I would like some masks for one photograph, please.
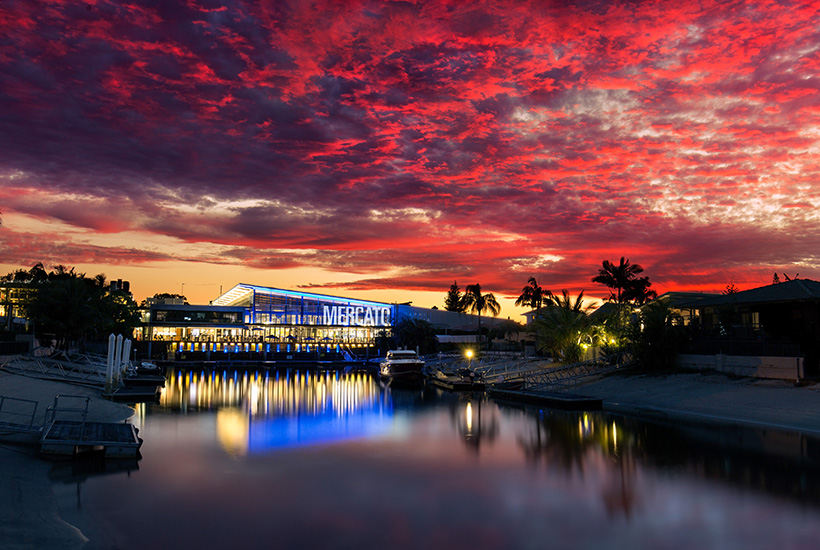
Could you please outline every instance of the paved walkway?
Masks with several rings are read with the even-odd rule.
[[[789,430],[820,436],[820,385],[797,387],[792,382],[770,380],[736,379],[721,374],[696,372],[659,375],[617,374],[577,387],[575,393],[604,399],[604,410],[648,416],[684,417],[702,421],[727,422]]]

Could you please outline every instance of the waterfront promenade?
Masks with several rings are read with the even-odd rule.
[[[577,387],[575,393],[602,399],[605,411],[658,419],[686,419],[699,422],[731,423],[799,432],[820,437],[820,384],[798,386],[789,381],[742,378],[733,378],[723,374],[710,372],[677,372],[668,374],[617,374]]]

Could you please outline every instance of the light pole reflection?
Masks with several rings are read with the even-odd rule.
[[[494,413],[495,408],[492,409],[489,419],[482,418],[482,399],[471,399],[466,402],[461,413],[456,416],[457,429],[465,442],[468,446],[478,452],[481,445],[482,441],[493,441],[498,434],[499,430],[498,421]]]

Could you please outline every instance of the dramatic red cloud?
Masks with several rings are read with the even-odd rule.
[[[590,280],[603,259],[628,258],[643,265],[658,290],[720,290],[731,281],[741,288],[768,283],[774,271],[818,278],[820,175],[820,4],[813,2],[726,1],[678,2],[466,2],[284,1],[90,2],[10,0],[0,6],[0,191],[2,265],[10,270],[37,262],[94,265],[113,274],[123,266],[174,266],[194,263],[291,272],[303,268],[312,285],[351,291],[424,291],[444,293],[453,280],[477,283],[501,296],[515,296],[531,275],[545,287],[605,296]],[[275,271],[249,283],[278,284]]]

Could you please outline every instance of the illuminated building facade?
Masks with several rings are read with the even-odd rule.
[[[170,358],[193,360],[220,360],[226,358],[259,360],[300,359],[313,361],[324,359],[332,360],[350,356],[373,356],[375,342],[380,333],[389,331],[397,314],[397,305],[370,301],[293,291],[240,283],[206,306],[156,303],[151,305],[141,334],[144,350],[148,345],[151,358]]]
[[[256,285],[238,284],[206,306],[163,302],[152,303],[143,320],[143,326],[137,335],[138,347],[143,355],[155,359],[172,359],[194,361],[248,360],[255,361],[300,360],[305,361],[342,360],[348,358],[368,358],[380,355],[377,344],[380,337],[389,336],[395,321],[404,318],[423,319],[443,333],[454,330],[469,331],[477,328],[477,316],[434,309],[415,307],[408,304],[393,304],[288,290]],[[485,317],[481,319],[486,327],[502,320]]]

